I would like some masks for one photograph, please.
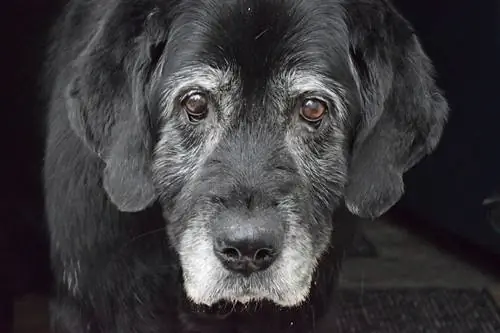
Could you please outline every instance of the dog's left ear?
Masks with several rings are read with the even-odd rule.
[[[383,214],[399,200],[404,192],[403,174],[426,155],[433,151],[440,139],[448,112],[447,102],[435,84],[433,77],[433,66],[423,50],[410,25],[386,0],[380,1],[351,2],[346,9],[350,32],[350,54],[353,73],[358,86],[361,103],[361,118],[357,127],[345,196],[346,205],[352,213],[365,218],[374,218]]]

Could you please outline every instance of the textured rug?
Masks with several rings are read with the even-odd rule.
[[[340,299],[339,314],[336,324],[339,333],[500,333],[500,312],[493,299],[486,291],[466,289],[420,288],[413,289],[364,290],[344,289],[339,292]]]

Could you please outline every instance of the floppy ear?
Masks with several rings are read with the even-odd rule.
[[[383,214],[400,199],[404,191],[403,174],[425,156],[433,151],[440,139],[448,112],[447,102],[435,84],[433,77],[433,66],[423,50],[409,23],[396,12],[386,1],[375,1],[351,2],[346,11],[350,30],[350,50],[352,69],[358,86],[361,103],[361,118],[356,132],[345,197],[347,207],[353,213],[361,217],[374,218]]]
[[[153,88],[154,77],[159,70],[159,58],[156,52],[161,51],[165,37],[155,25],[155,15],[129,15],[125,9],[118,6],[113,9],[114,13],[105,17],[89,40],[83,51],[79,53],[72,65],[72,78],[66,92],[66,103],[72,128],[92,151],[96,153],[104,162],[105,166],[102,177],[103,186],[112,202],[122,211],[134,212],[142,210],[154,202],[156,195],[151,176],[152,134],[152,123],[149,105]],[[123,20],[128,20],[124,25]]]

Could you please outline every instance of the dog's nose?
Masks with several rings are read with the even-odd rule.
[[[280,251],[280,239],[274,230],[260,227],[255,227],[251,225],[243,226],[240,225],[236,228],[232,228],[216,236],[214,249],[215,253],[219,259],[227,269],[246,275],[267,269],[275,260]]]

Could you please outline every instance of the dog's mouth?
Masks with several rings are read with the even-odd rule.
[[[304,278],[296,284],[291,285],[270,274],[256,274],[246,277],[233,273],[227,273],[226,277],[211,287],[203,288],[205,293],[200,296],[200,294],[189,293],[191,289],[189,282],[186,290],[188,299],[193,303],[205,307],[220,307],[226,303],[236,307],[252,307],[261,304],[274,304],[274,306],[288,308],[298,306],[308,299],[310,290],[312,277]]]
[[[224,319],[235,313],[245,313],[249,314],[260,311],[264,308],[286,310],[291,310],[300,306],[302,302],[293,306],[282,304],[271,297],[267,298],[258,293],[249,290],[248,292],[239,294],[240,295],[234,294],[232,298],[222,299],[210,305],[196,303],[187,298],[189,308],[196,313],[209,316],[214,316],[220,319]]]
[[[233,304],[247,305],[253,303],[258,303],[269,298],[255,291],[249,290],[247,290],[241,293],[237,293],[233,294],[233,296],[226,299],[223,299],[223,301]]]

